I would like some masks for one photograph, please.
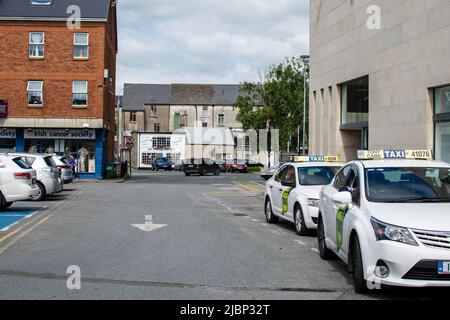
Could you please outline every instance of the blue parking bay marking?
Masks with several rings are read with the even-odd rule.
[[[9,230],[13,226],[25,219],[29,219],[30,218],[41,211],[46,207],[32,207],[30,208],[11,208],[7,210],[0,211],[0,232],[4,232]]]

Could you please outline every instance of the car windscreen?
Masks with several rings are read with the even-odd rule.
[[[156,160],[160,162],[169,162],[168,158],[157,158]]]
[[[24,169],[28,169],[32,168],[21,158],[20,157],[12,159],[13,162],[21,168]]]
[[[428,168],[424,167],[414,168],[407,167],[403,168],[369,168],[365,170],[366,196],[368,201],[375,202],[393,202],[397,203],[406,202],[450,202],[450,168]]]
[[[334,177],[340,169],[339,167],[299,167],[298,170],[299,181],[300,185],[307,186],[313,186],[328,185],[332,181]]]

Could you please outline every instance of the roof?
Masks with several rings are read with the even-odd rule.
[[[53,0],[51,5],[32,5],[30,0],[0,0],[0,20],[42,20],[46,21],[61,20],[65,20],[72,15],[67,13],[68,8],[73,5],[79,6],[81,10],[81,21],[106,21],[108,17],[111,0]]]
[[[422,167],[449,168],[450,164],[443,162],[439,161],[427,160],[391,160],[357,160],[360,162],[367,168],[382,168],[389,167],[387,168],[394,167]]]
[[[222,105],[226,106],[230,105],[234,105],[239,94],[240,85],[201,84],[125,84],[124,88],[123,107],[123,111],[143,111],[146,104],[167,105]]]

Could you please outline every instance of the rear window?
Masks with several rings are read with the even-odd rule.
[[[44,160],[47,165],[47,166],[56,168],[57,167],[56,164],[51,157],[44,157]]]
[[[65,164],[70,165],[71,163],[69,158],[64,157],[60,159],[61,162]]]
[[[24,169],[30,169],[30,166],[21,158],[16,158],[12,159],[13,162],[21,168]]]

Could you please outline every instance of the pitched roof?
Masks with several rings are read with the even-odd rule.
[[[239,94],[240,85],[227,85],[205,84],[173,84],[169,85],[153,84],[125,84],[124,89],[123,110],[131,110],[136,111],[143,110],[145,104],[152,103],[160,105],[234,105]]]
[[[32,5],[30,0],[0,0],[0,20],[64,20],[72,15],[67,13],[69,7],[73,5],[79,6],[81,10],[81,21],[107,21],[111,0],[53,0],[51,5]]]

